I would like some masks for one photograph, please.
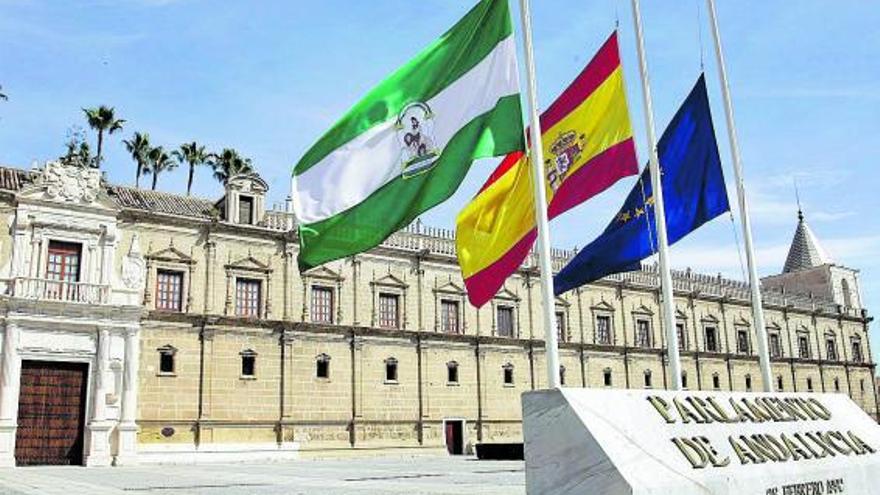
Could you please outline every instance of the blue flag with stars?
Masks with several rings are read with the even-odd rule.
[[[705,223],[730,210],[710,111],[704,76],[702,74],[691,92],[668,126],[658,143],[658,155],[660,160],[668,238],[670,246]],[[654,201],[649,169],[646,167],[621,209],[601,235],[579,252],[554,278],[554,291],[558,295],[611,274],[640,269],[640,261],[657,252],[657,238],[654,220]]]

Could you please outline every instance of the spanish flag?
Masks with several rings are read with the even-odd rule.
[[[577,78],[545,112],[540,118],[543,140],[549,218],[553,218],[608,188],[623,177],[636,174],[638,169],[618,48],[617,35],[615,31]],[[491,300],[509,276],[519,268],[530,251],[537,234],[530,164],[522,152],[515,152],[506,156],[473,199],[458,215],[456,241],[459,261],[471,304],[478,307]]]

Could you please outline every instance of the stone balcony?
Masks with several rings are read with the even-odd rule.
[[[16,277],[6,280],[6,292],[9,296],[23,299],[55,301],[79,304],[93,304],[104,305],[109,304],[110,285],[79,282],[72,282],[26,277]]]

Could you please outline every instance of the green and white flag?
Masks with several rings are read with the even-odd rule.
[[[475,159],[503,155],[524,148],[515,45],[507,0],[482,0],[450,30],[367,94],[310,149],[293,169],[294,208],[300,225],[299,267],[304,270],[370,249],[455,192]]]

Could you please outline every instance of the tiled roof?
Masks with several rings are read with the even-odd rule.
[[[803,213],[799,211],[798,214],[799,220],[786,261],[784,266],[783,273],[789,273],[801,270],[812,268],[826,264],[831,263],[832,260],[820,245],[817,239],[805,221]]]
[[[144,190],[122,186],[111,186],[108,190],[109,194],[120,207],[129,208],[153,212],[207,219],[211,219],[216,209],[213,202],[199,198],[184,196],[149,190]]]
[[[214,202],[205,199],[178,195],[149,190],[145,190],[124,186],[110,186],[106,187],[109,195],[121,208],[136,209],[146,211],[204,219],[213,219],[215,208]],[[36,172],[10,167],[0,166],[0,190],[20,191],[25,184],[33,181],[36,176]]]

